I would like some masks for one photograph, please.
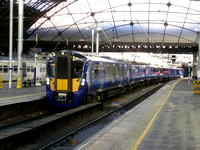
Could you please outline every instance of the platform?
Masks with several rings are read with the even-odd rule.
[[[104,149],[105,150],[136,150],[134,149],[143,150],[190,150],[199,150],[200,148],[200,94],[193,95],[192,83],[191,81],[191,85],[188,85],[188,80],[182,79],[178,79],[170,82],[164,86],[158,91],[141,103],[111,123],[94,135],[76,147],[75,149],[100,150]]]
[[[8,105],[13,104],[24,102],[36,100],[43,98],[46,94],[46,88],[45,86],[35,87],[34,86],[28,87],[24,87],[17,89],[17,83],[13,83],[12,85],[12,89],[9,89],[8,87],[8,83],[4,83],[3,85],[4,87],[3,91],[1,88],[0,93],[0,106]]]

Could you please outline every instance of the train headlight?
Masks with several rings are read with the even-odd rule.
[[[81,80],[81,86],[84,86],[86,81],[84,78]]]
[[[46,84],[49,85],[50,83],[50,78],[47,77],[46,80]]]

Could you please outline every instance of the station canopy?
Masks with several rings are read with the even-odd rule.
[[[47,12],[32,25],[26,32],[30,35],[29,40],[34,40],[37,34],[40,41],[66,41],[70,42],[79,41],[91,42],[92,33],[93,28],[96,34],[97,28],[101,28],[102,32],[100,38],[100,43],[110,43],[114,42],[131,43],[151,43],[149,44],[159,43],[163,45],[171,43],[193,45],[197,43],[197,34],[196,29],[200,28],[199,22],[200,20],[200,1],[181,0],[67,0],[59,3],[58,5]]]
[[[96,35],[97,28],[101,28],[100,41],[101,44],[110,44],[117,43],[133,45],[138,44],[144,45],[146,44],[153,45],[157,44],[163,46],[177,44],[175,45],[197,46],[198,37],[196,29],[200,28],[200,0],[123,0],[57,0],[24,0],[25,8],[25,14],[24,19],[29,18],[27,23],[25,23],[26,41],[35,41],[36,37],[41,41],[65,42],[69,44],[79,42],[91,43],[92,39],[92,29]],[[35,11],[31,14],[30,8]],[[15,0],[16,4],[19,0]],[[27,17],[28,13],[31,17]]]

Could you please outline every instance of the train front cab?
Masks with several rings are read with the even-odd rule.
[[[78,56],[70,52],[61,51],[55,55],[55,61],[49,62],[48,67],[48,74],[50,81],[49,85],[47,88],[47,96],[51,104],[58,107],[71,108],[75,107],[80,104],[82,95],[86,92],[84,90],[80,91],[80,86],[85,86],[86,81],[84,77],[82,77],[84,62],[85,62],[83,56],[80,55]]]

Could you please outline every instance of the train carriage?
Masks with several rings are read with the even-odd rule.
[[[34,78],[34,72],[35,64],[35,60],[31,58],[27,58],[23,57],[22,60],[22,80],[23,82],[27,80],[33,80]],[[3,56],[5,57],[0,57],[0,75],[5,83],[9,81],[9,57]],[[37,66],[36,66],[39,76],[40,81],[45,82],[46,76],[46,60],[37,60]],[[13,57],[12,60],[12,81],[16,81],[17,79],[18,70],[17,61],[17,57]]]
[[[49,102],[55,107],[72,108],[79,106],[79,105],[94,102],[100,100],[102,100],[106,97],[115,96],[123,93],[132,88],[136,85],[144,85],[142,84],[158,81],[160,80],[160,76],[162,75],[162,78],[172,78],[176,75],[174,69],[162,69],[160,72],[159,68],[147,65],[140,65],[128,63],[120,60],[112,59],[108,57],[103,57],[91,54],[83,53],[78,52],[69,50],[63,50],[50,57],[47,63],[47,79],[46,94]]]
[[[62,50],[58,53],[50,58],[47,64],[47,97],[51,104],[58,107],[71,108],[78,106],[81,103],[87,103],[87,101],[93,101],[102,99],[106,96],[110,96],[115,94],[117,92],[121,92],[112,89],[124,88],[128,83],[128,76],[127,72],[128,68],[128,64],[125,62],[97,56],[90,56],[86,54],[73,51]]]

